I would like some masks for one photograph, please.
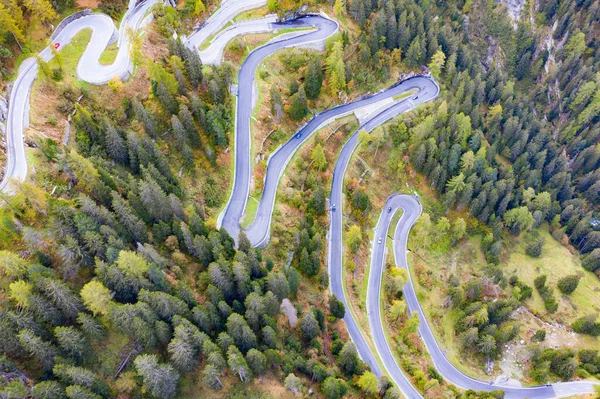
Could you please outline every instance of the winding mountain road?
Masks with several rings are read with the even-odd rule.
[[[418,76],[410,79],[375,95],[333,108],[316,115],[291,138],[270,156],[265,177],[263,193],[254,221],[245,231],[253,246],[264,247],[268,242],[278,183],[294,153],[319,129],[332,121],[369,106],[400,95],[414,89],[418,90],[417,94],[388,104],[385,109],[369,119],[355,132],[342,149],[335,167],[329,204],[336,205],[339,211],[330,210],[331,223],[328,238],[328,263],[330,278],[330,289],[344,304],[349,309],[343,284],[342,239],[343,179],[352,154],[358,145],[358,132],[363,129],[369,132],[398,115],[436,98],[439,92],[437,84],[430,77]],[[252,102],[255,71],[264,58],[281,49],[295,46],[305,42],[322,41],[337,31],[337,25],[329,19],[313,16],[293,21],[283,25],[261,20],[236,24],[215,37],[205,54],[204,58],[219,61],[227,41],[236,36],[261,30],[266,31],[285,28],[314,27],[314,31],[283,40],[274,41],[253,51],[241,67],[238,77],[239,82],[235,137],[235,169],[233,189],[227,205],[219,218],[219,225],[224,227],[236,239],[241,229],[240,222],[246,207],[252,170],[251,157],[250,120],[253,106]],[[381,279],[383,274],[384,244],[374,244],[367,302],[369,324],[377,354],[373,353],[358,325],[355,315],[348,311],[344,319],[350,336],[356,346],[360,356],[378,376],[383,375],[378,358],[388,374],[407,398],[422,398],[421,394],[415,389],[398,366],[384,334],[379,305],[381,296]],[[561,383],[550,387],[518,388],[499,386],[476,380],[461,373],[446,359],[430,330],[411,284],[409,282],[405,288],[409,310],[418,312],[421,322],[420,330],[435,365],[442,376],[456,385],[465,389],[485,390],[504,389],[508,398],[543,398],[560,397],[593,391],[593,384],[584,382]],[[394,213],[405,202],[417,206],[418,212],[405,204],[406,211],[397,226],[395,242],[406,243],[409,231],[421,212],[420,203],[410,196],[396,196],[389,200],[394,212],[382,213],[375,237],[385,236]],[[395,245],[397,259],[401,259],[398,252],[403,246]],[[408,267],[405,250],[402,266]],[[210,49],[216,54],[207,55]],[[203,42],[199,41],[194,45],[198,46]]]
[[[333,108],[316,115],[288,141],[272,154],[269,160],[262,199],[254,222],[246,231],[253,246],[265,246],[269,239],[269,233],[278,182],[293,154],[317,130],[336,119],[387,100],[386,105],[368,117],[342,148],[334,171],[330,201],[337,206],[330,209],[331,222],[328,237],[328,265],[330,276],[330,289],[349,309],[343,285],[342,240],[343,179],[352,154],[358,145],[358,132],[362,129],[370,131],[396,116],[437,97],[440,88],[430,77],[420,76],[404,81],[393,87],[357,101]],[[337,23],[326,17],[312,15],[285,23],[277,23],[268,19],[236,24],[217,35],[204,54],[206,62],[219,63],[225,44],[234,36],[251,32],[295,28],[314,28],[310,31],[293,34],[273,41],[255,50],[247,57],[240,70],[235,129],[235,165],[233,189],[228,203],[218,222],[236,239],[241,229],[239,222],[246,206],[252,170],[251,159],[250,120],[252,113],[255,70],[264,58],[283,48],[306,46],[322,47],[326,39],[338,31]],[[128,42],[130,30],[136,32],[151,20],[150,9],[157,0],[145,0],[136,6],[136,0],[130,0],[129,7],[118,31],[110,18],[99,13],[83,16],[66,24],[52,41],[61,43],[61,49],[82,29],[92,29],[92,37],[77,67],[77,77],[93,84],[105,84],[115,76],[126,79],[132,71]],[[350,335],[362,359],[367,362],[378,376],[383,375],[380,364],[408,398],[421,398],[419,392],[411,385],[398,366],[383,332],[379,303],[381,296],[381,281],[386,247],[375,239],[372,250],[372,262],[367,300],[368,316],[376,353],[371,350],[351,311],[346,312],[345,321]],[[593,391],[594,384],[586,382],[559,383],[549,387],[515,388],[492,385],[471,378],[458,371],[445,357],[438,345],[420,307],[410,280],[404,290],[409,310],[418,313],[421,321],[419,329],[435,366],[444,378],[462,388],[479,390],[504,389],[508,398],[543,398],[560,397]],[[7,125],[7,165],[0,187],[4,191],[11,192],[10,181],[24,181],[28,172],[22,136],[28,123],[29,94],[38,71],[37,60],[29,59],[23,63],[11,92]],[[417,200],[409,196],[396,195],[389,198],[385,208],[392,206],[393,212],[383,211],[376,229],[375,237],[385,237],[395,211],[402,208],[404,212],[396,228],[394,239],[394,254],[399,267],[409,268],[406,258],[406,243],[410,229],[421,213],[421,207]],[[211,36],[216,34],[240,12],[265,5],[267,0],[224,0],[220,8],[185,42],[190,48],[197,48]],[[106,47],[118,39],[119,51],[114,63],[108,66],[101,66],[98,59]],[[397,101],[392,99],[414,88],[418,93]],[[39,54],[46,62],[53,57],[49,47]]]
[[[253,108],[253,96],[255,73],[258,66],[266,57],[281,49],[308,45],[312,43],[319,45],[324,45],[326,39],[339,30],[337,23],[327,18],[319,16],[306,16],[289,22],[272,24],[278,29],[301,28],[316,28],[315,30],[290,38],[271,42],[251,52],[241,67],[238,76],[238,92],[235,128],[235,166],[233,188],[228,202],[218,221],[219,226],[223,226],[236,241],[240,230],[239,222],[245,209],[249,193],[249,187],[252,173],[250,125]],[[253,245],[259,245],[265,240],[257,234],[249,234],[248,237]],[[270,213],[268,219],[260,219],[258,222],[263,231],[267,231],[270,223]],[[268,198],[268,196],[263,195],[263,200]],[[295,145],[294,151],[299,146]],[[273,190],[273,201],[275,192]],[[299,140],[300,144],[303,140]]]
[[[137,5],[135,0],[130,0],[129,7],[123,18],[120,30],[116,28],[111,18],[103,14],[95,13],[84,15],[66,24],[60,32],[53,37],[52,43],[60,43],[59,52],[83,29],[92,29],[92,34],[89,43],[81,57],[77,67],[77,77],[89,83],[98,85],[105,84],[116,76],[124,80],[129,76],[133,68],[129,54],[129,31],[136,32],[151,20],[151,14],[147,14],[157,0],[146,0]],[[7,161],[0,186],[0,190],[11,193],[10,181],[20,182],[24,181],[27,175],[27,162],[24,141],[24,134],[29,122],[29,97],[33,83],[37,76],[39,67],[36,58],[29,58],[20,66],[18,76],[10,93],[6,132],[7,150]],[[119,50],[112,65],[100,65],[99,58],[106,47],[118,40]],[[39,54],[42,59],[47,62],[53,58],[50,45]]]
[[[373,337],[375,344],[384,364],[393,362],[394,357],[383,334],[383,328],[380,303],[382,278],[385,267],[385,244],[390,225],[395,214],[398,210],[402,210],[402,214],[395,228],[393,243],[395,261],[397,266],[406,269],[409,275],[407,256],[407,244],[410,230],[423,211],[419,200],[411,195],[391,195],[387,200],[376,227],[371,253],[371,266],[368,285],[367,304],[367,311]],[[417,312],[420,322],[419,331],[433,363],[440,374],[448,381],[461,388],[485,391],[496,390],[504,390],[506,399],[520,399],[524,398],[537,399],[564,397],[594,392],[595,383],[583,381],[557,383],[549,386],[523,387],[506,386],[501,384],[486,382],[469,377],[454,367],[438,344],[418,300],[413,284],[410,278],[403,291],[407,304],[409,313]],[[381,237],[382,243],[378,242]]]

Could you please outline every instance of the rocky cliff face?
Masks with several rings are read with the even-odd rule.
[[[520,19],[521,18],[521,14],[525,4],[525,0],[500,0],[500,2],[505,4],[507,8],[510,17],[515,27]]]

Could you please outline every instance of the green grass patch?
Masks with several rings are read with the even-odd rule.
[[[240,224],[244,228],[249,227],[254,221],[258,208],[261,198],[255,198],[254,196],[250,195],[247,202],[244,215]]]
[[[201,43],[199,47],[200,50],[206,50],[210,45],[213,39],[223,31],[232,26],[232,22],[228,22],[225,26],[213,34],[206,38],[206,40]]]
[[[552,289],[559,304],[558,312],[551,315],[546,313],[543,300],[535,288],[531,299],[527,300],[526,304],[534,313],[542,316],[550,321],[557,321],[569,325],[579,317],[600,312],[600,282],[594,273],[586,271],[582,266],[577,253],[573,254],[570,250],[552,237],[546,225],[538,229],[539,237],[544,239],[544,243],[541,256],[533,259],[524,252],[528,241],[523,236],[512,239],[510,254],[509,258],[500,265],[507,277],[515,273],[520,280],[534,288],[533,282],[536,277],[543,274],[547,275],[547,285]],[[562,295],[557,287],[557,283],[560,278],[573,274],[581,276],[577,289],[570,295]]]
[[[49,61],[49,65],[53,68],[57,68],[61,67],[63,69],[65,77],[70,74],[74,74],[81,56],[85,50],[90,40],[92,33],[92,29],[84,29],[73,37],[70,43],[66,44],[60,52],[60,61],[55,57]]]
[[[419,90],[417,89],[411,89],[407,91],[393,97],[394,102],[395,101],[398,101],[402,99],[413,95],[417,93],[418,93]]]
[[[258,9],[254,9],[241,13],[234,17],[233,21],[236,22],[260,18],[264,17],[268,12],[266,9],[262,8],[256,8]]]
[[[115,60],[118,53],[119,49],[117,45],[117,41],[107,47],[100,57],[99,62],[102,65],[109,65],[113,64]]]

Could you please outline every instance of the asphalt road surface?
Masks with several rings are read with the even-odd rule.
[[[435,99],[440,91],[437,85],[432,79],[425,77],[415,77],[401,83],[398,87],[405,91],[417,88],[419,90],[416,96],[412,95],[396,103],[365,123],[352,136],[346,143],[342,149],[334,170],[330,199],[330,212],[329,249],[328,260],[331,292],[337,296],[339,300],[343,302],[347,310],[344,320],[352,338],[362,359],[369,364],[376,375],[388,374],[407,398],[420,398],[421,396],[404,375],[396,363],[393,356],[387,356],[379,350],[379,343],[387,347],[387,352],[391,354],[381,327],[377,325],[371,332],[379,356],[386,372],[383,372],[375,360],[376,354],[373,354],[360,330],[346,298],[344,290],[343,273],[344,268],[342,258],[344,252],[342,243],[343,225],[343,182],[345,173],[351,157],[358,144],[358,132],[363,129],[369,132],[397,115],[410,110],[422,103]],[[377,341],[377,337],[383,338]],[[371,275],[375,274],[371,271]]]
[[[398,209],[402,209],[402,215],[395,228],[393,242],[394,256],[397,267],[405,268],[409,273],[407,258],[407,242],[409,233],[422,211],[421,205],[416,197],[408,195],[396,195],[389,196],[376,227],[372,248],[371,268],[368,282],[367,309],[370,326],[378,353],[384,364],[394,368],[394,358],[383,333],[382,320],[380,308],[382,278],[385,265],[385,258],[386,238],[392,220]],[[419,331],[434,364],[439,373],[448,381],[459,387],[466,389],[489,391],[495,389],[504,390],[507,399],[525,398],[536,399],[562,397],[594,392],[594,384],[587,382],[571,382],[559,383],[548,386],[543,386],[523,388],[514,387],[478,380],[470,377],[457,370],[448,360],[439,346],[427,321],[417,298],[411,278],[403,290],[410,314],[417,311],[420,322]],[[414,397],[406,392],[407,397]]]
[[[267,4],[267,0],[223,0],[217,10],[187,38],[185,42],[188,47],[193,48],[199,48],[201,44],[224,27],[242,12],[255,8],[261,7]]]
[[[282,49],[301,45],[311,42],[321,42],[337,31],[338,27],[337,23],[329,19],[319,16],[307,16],[285,23],[272,24],[278,29],[301,28],[317,28],[306,33],[284,40],[275,41],[265,45],[251,52],[241,67],[238,76],[238,92],[235,128],[235,166],[233,188],[229,201],[219,219],[220,225],[226,229],[232,237],[237,240],[240,229],[239,223],[244,211],[249,193],[249,185],[252,174],[251,153],[250,121],[253,108],[253,92],[255,72],[260,63],[268,56]],[[258,245],[263,238],[249,233],[249,238],[253,245]],[[270,213],[267,219],[259,221],[268,228],[270,221]],[[268,198],[268,194],[264,194],[262,198]]]

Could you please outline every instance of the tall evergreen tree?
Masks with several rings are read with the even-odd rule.
[[[308,69],[306,74],[304,83],[306,91],[307,98],[313,100],[317,99],[319,97],[323,81],[322,62],[320,56],[316,56],[311,59],[308,65]]]

